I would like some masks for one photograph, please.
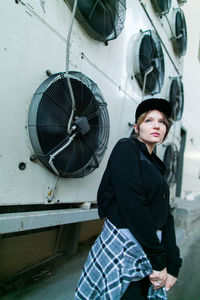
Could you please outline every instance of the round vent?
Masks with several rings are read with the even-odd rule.
[[[176,78],[172,78],[170,85],[169,96],[169,100],[172,106],[172,119],[176,121],[180,120],[182,116],[184,105],[184,99],[183,84],[180,78],[178,77]]]
[[[151,0],[152,5],[157,15],[158,14],[160,16],[164,15],[168,13],[171,7],[171,2],[173,1],[169,0]]]
[[[46,79],[40,86],[34,95],[30,106],[28,123],[31,142],[35,153],[30,159],[37,158],[49,169],[59,176],[64,177],[82,177],[92,172],[99,164],[102,159],[107,146],[109,135],[109,118],[105,101],[97,85],[90,79],[81,73],[77,72],[70,72],[67,76],[63,73],[53,75]],[[69,79],[70,80],[75,102],[75,107],[74,114],[72,114],[72,98],[68,83]],[[71,123],[71,128],[68,127]]]
[[[173,143],[167,145],[165,151],[163,160],[165,164],[167,169],[166,176],[167,181],[170,187],[173,187],[177,180],[177,171],[178,157],[178,153],[177,146]]]
[[[155,94],[160,92],[163,84],[164,78],[164,58],[162,48],[160,42],[155,34],[151,31],[141,32],[136,42],[136,54],[134,57],[134,68],[135,76],[143,92],[149,94]]]
[[[174,36],[172,40],[175,53],[179,56],[181,56],[185,55],[187,47],[187,31],[185,17],[183,12],[180,8],[175,10],[174,11],[174,18],[173,31]]]
[[[77,5],[76,16],[79,22],[90,36],[96,40],[106,42],[106,41],[115,39],[120,34],[124,27],[125,18],[126,10],[126,0],[79,0]],[[69,4],[72,9],[75,0],[64,0],[69,3]]]

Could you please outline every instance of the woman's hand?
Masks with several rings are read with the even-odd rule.
[[[153,271],[149,276],[150,282],[153,284],[154,288],[154,289],[158,289],[164,286],[165,286],[166,281],[167,277],[167,275],[170,275],[166,273],[168,272],[167,271],[165,267],[162,271],[157,271],[153,270]]]
[[[176,283],[177,279],[177,278],[169,274],[167,274],[167,277],[165,283],[165,287],[167,291],[170,290],[171,286],[172,288],[175,283]]]

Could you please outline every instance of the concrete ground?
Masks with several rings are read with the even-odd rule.
[[[182,267],[180,271],[179,278],[176,284],[169,293],[169,300],[200,300],[200,225],[198,225],[188,234],[187,238],[181,246],[180,244],[181,254],[183,258],[183,263]]]
[[[10,293],[0,298],[3,300],[42,300],[46,299],[51,300],[72,300],[74,297],[74,293],[80,274],[83,265],[86,259],[89,250],[91,246],[91,243],[87,243],[80,248],[78,254],[68,261],[59,267],[55,267],[55,269],[46,274],[46,278],[42,278],[38,277],[38,281],[34,282],[23,288],[19,288],[15,291]]]

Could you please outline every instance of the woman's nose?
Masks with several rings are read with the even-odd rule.
[[[159,122],[154,122],[153,125],[154,128],[159,128],[160,126]]]

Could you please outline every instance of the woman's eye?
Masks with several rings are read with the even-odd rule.
[[[152,121],[150,120],[152,119],[148,119],[144,121],[147,123]]]

